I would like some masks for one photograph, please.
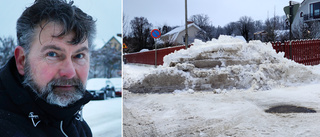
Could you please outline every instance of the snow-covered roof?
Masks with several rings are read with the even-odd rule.
[[[174,29],[163,35],[163,36],[172,35],[178,33],[179,33],[185,30],[185,26],[182,26],[178,27]],[[188,24],[188,28],[190,28],[192,26],[196,27],[196,28],[200,30],[202,29],[195,24],[196,23],[190,23],[192,24]]]
[[[181,32],[185,30],[185,26],[181,26],[179,27],[178,27],[170,31],[162,36],[162,37],[167,36],[168,36],[172,35],[172,37],[170,37],[169,41],[175,41]],[[200,30],[202,29],[195,24],[193,23],[190,24],[188,24],[188,28],[192,27],[193,26],[199,30]]]
[[[112,36],[108,41],[107,43],[114,39],[116,40],[116,43],[117,41],[120,45],[122,43],[119,41],[122,41],[114,36]]]
[[[242,42],[247,42],[245,38],[243,36],[239,35],[221,35],[218,37],[222,36],[220,37],[231,37],[244,41]]]
[[[242,36],[234,36],[234,38],[239,39],[245,42],[247,42],[245,38]]]
[[[264,30],[260,30],[262,31],[258,31],[253,34],[255,35],[265,34],[268,33]]]

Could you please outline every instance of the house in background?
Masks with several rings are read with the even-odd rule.
[[[118,39],[117,39],[113,36],[109,41],[105,43],[103,47],[97,50],[93,50],[91,54],[90,69],[89,78],[106,78],[117,77],[121,77],[121,56],[122,46]]]
[[[306,24],[312,23],[316,21],[320,21],[320,0],[304,0],[301,4],[299,3],[294,3],[296,4],[300,4],[299,9],[297,11],[293,21],[292,26],[295,27],[301,24],[302,23],[308,23]]]
[[[177,28],[176,28],[161,36],[160,39],[164,42],[169,42],[173,44],[174,45],[183,45],[185,42],[185,35],[186,31],[185,30],[185,26],[181,26]],[[193,23],[189,23],[188,26],[188,43],[190,43],[194,42],[194,40],[199,31],[202,29]]]
[[[267,34],[269,33],[264,30],[261,31],[255,32],[254,35],[254,40],[259,40],[263,42],[267,41]]]
[[[263,30],[261,31],[255,32],[254,35],[254,40],[260,40],[262,42],[277,41],[284,41],[289,39],[289,30],[273,30],[273,32],[271,31],[272,34],[274,34],[270,36],[267,31]],[[272,37],[273,35],[273,38],[269,39],[268,38]]]
[[[121,51],[122,46],[120,42],[113,36],[103,47],[103,48],[107,48],[109,45],[109,48],[113,48],[117,50],[117,51]]]

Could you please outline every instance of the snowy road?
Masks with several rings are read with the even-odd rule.
[[[122,103],[121,102],[121,98],[117,97],[118,98],[114,98],[106,100],[93,100],[91,101],[84,107],[83,112],[84,119],[86,120],[91,129],[93,133],[93,137],[121,137],[121,107]]]
[[[319,129],[320,117],[319,113],[320,109],[320,84],[311,84],[304,86],[279,88],[267,91],[262,91],[256,92],[248,90],[242,91],[233,91],[223,94],[215,94],[212,92],[203,92],[168,94],[136,94],[125,91],[123,115],[124,115],[124,137],[145,136],[182,136],[189,137],[232,136],[243,137],[254,136],[258,137],[297,136],[301,137],[316,136],[320,136]],[[318,113],[299,113],[277,114],[272,114],[264,112],[268,108],[277,105],[294,105],[312,108]]]

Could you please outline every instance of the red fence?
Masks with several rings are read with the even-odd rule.
[[[155,65],[155,50],[150,51],[136,53],[132,53],[123,55],[124,57],[125,62],[130,63],[137,63],[146,64]],[[162,65],[163,63],[163,57],[171,53],[172,53],[177,50],[183,49],[186,47],[184,46],[175,46],[177,47],[172,47],[168,48],[160,49],[157,50],[157,65]]]
[[[298,63],[300,63],[306,65],[316,65],[320,64],[320,40],[301,40],[299,41],[287,41],[283,43],[278,42],[272,43],[273,48],[275,49],[277,53],[280,52],[285,52],[285,57],[289,59],[291,59]]]
[[[279,42],[272,43],[273,48],[275,49],[277,53],[280,52],[285,52],[285,57],[289,59],[291,59],[298,63],[300,63],[306,65],[316,65],[320,64],[320,40],[301,40],[299,41],[287,41],[283,43]],[[153,50],[149,51],[136,53],[124,54],[124,58],[127,63],[137,63],[154,65],[155,63],[155,51]],[[157,65],[162,65],[163,63],[163,57],[177,50],[183,49],[186,47],[184,46],[175,46],[177,47],[173,47],[162,49],[158,49],[157,52]]]

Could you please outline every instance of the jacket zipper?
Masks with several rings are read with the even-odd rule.
[[[64,136],[67,137],[69,137],[67,135],[63,130],[63,121],[61,121],[60,125],[60,129]]]
[[[68,135],[64,132],[63,127],[63,121],[61,121],[60,124],[60,129],[62,133],[65,137],[68,137]],[[82,110],[84,105],[82,105],[81,108],[78,112],[75,113],[78,114],[80,110],[80,112],[81,114],[80,113],[80,118],[76,119],[82,121],[83,121],[82,114]]]

